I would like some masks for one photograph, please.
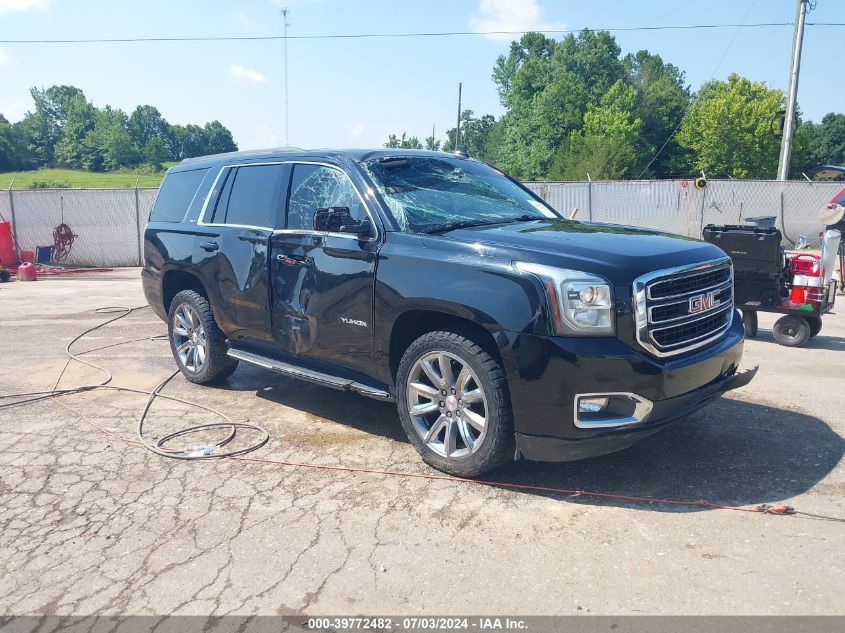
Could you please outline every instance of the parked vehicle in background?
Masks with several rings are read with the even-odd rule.
[[[397,150],[243,152],[188,160],[169,170],[145,231],[143,286],[151,306],[168,325],[173,356],[187,380],[203,384],[225,379],[241,361],[319,384],[397,403],[399,417],[408,437],[428,464],[453,475],[473,476],[519,457],[537,460],[573,460],[618,450],[654,433],[721,394],[750,382],[755,370],[737,374],[743,347],[743,326],[733,306],[733,275],[729,258],[716,247],[701,241],[632,228],[566,220],[522,185],[484,163],[443,153]]]

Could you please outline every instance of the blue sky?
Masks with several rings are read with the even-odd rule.
[[[795,6],[794,0],[222,0],[146,0],[142,3],[91,0],[0,0],[0,39],[109,38],[155,36],[249,36],[281,34],[281,5],[289,6],[290,35],[346,33],[570,29],[717,23],[757,22],[792,22]],[[282,41],[101,44],[0,44],[0,112],[15,121],[33,106],[27,89],[61,83],[77,85],[98,107],[107,104],[129,111],[139,104],[154,104],[171,123],[201,123],[217,119],[230,128],[242,149],[275,146],[284,143],[283,50]],[[426,137],[434,126],[440,139],[455,121],[457,82],[464,82],[464,107],[483,113],[502,114],[490,73],[497,56],[506,52],[510,38],[477,35],[464,37],[289,41],[290,144],[306,147],[380,146],[390,132]],[[683,69],[694,90],[711,77],[737,72],[777,88],[787,87],[792,27],[742,29],[728,51],[735,29],[614,33],[624,53],[646,48]],[[843,27],[807,27],[798,102],[806,118],[818,120],[829,111],[845,111],[842,87]],[[808,21],[845,23],[845,0],[819,0]]]

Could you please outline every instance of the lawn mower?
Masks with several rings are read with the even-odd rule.
[[[789,252],[783,247],[781,231],[775,227],[775,217],[747,218],[744,225],[707,225],[703,231],[703,239],[722,248],[732,259],[734,270],[734,302],[742,314],[746,337],[755,338],[758,328],[757,312],[778,313],[784,315],[774,323],[773,334],[777,343],[790,347],[800,347],[822,330],[822,316],[831,311],[835,303],[837,284],[833,277],[837,256],[841,257],[841,231],[845,229],[842,216],[845,211],[836,218],[828,206],[820,215],[827,228],[822,237],[822,255],[806,252]]]

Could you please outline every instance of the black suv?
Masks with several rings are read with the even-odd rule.
[[[430,466],[455,475],[471,477],[515,458],[556,461],[580,459],[625,448],[721,394],[749,382],[754,371],[737,374],[743,346],[743,326],[733,307],[733,275],[730,261],[719,248],[700,241],[627,227],[567,220],[522,185],[484,162],[443,153],[401,150],[306,151],[287,149],[229,154],[187,160],[167,172],[145,232],[143,286],[150,305],[168,325],[173,356],[186,379],[203,384],[227,378],[241,361],[330,387],[395,402],[407,436]]]

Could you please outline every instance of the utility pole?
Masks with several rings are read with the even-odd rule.
[[[459,83],[458,92],[458,103],[457,122],[456,133],[455,148],[456,152],[460,146],[461,120],[461,103],[462,83]]]
[[[288,9],[286,6],[281,12],[283,16],[284,32],[284,36],[283,40],[284,44],[284,93],[285,120],[284,124],[285,128],[285,145],[289,147],[289,110],[288,87],[288,26],[289,26],[287,18],[288,14]]]
[[[806,13],[809,0],[798,0],[794,29],[790,76],[787,105],[784,124],[784,130],[780,155],[777,178],[780,181],[787,181],[795,127],[796,102],[800,69],[800,63],[802,48]]]

